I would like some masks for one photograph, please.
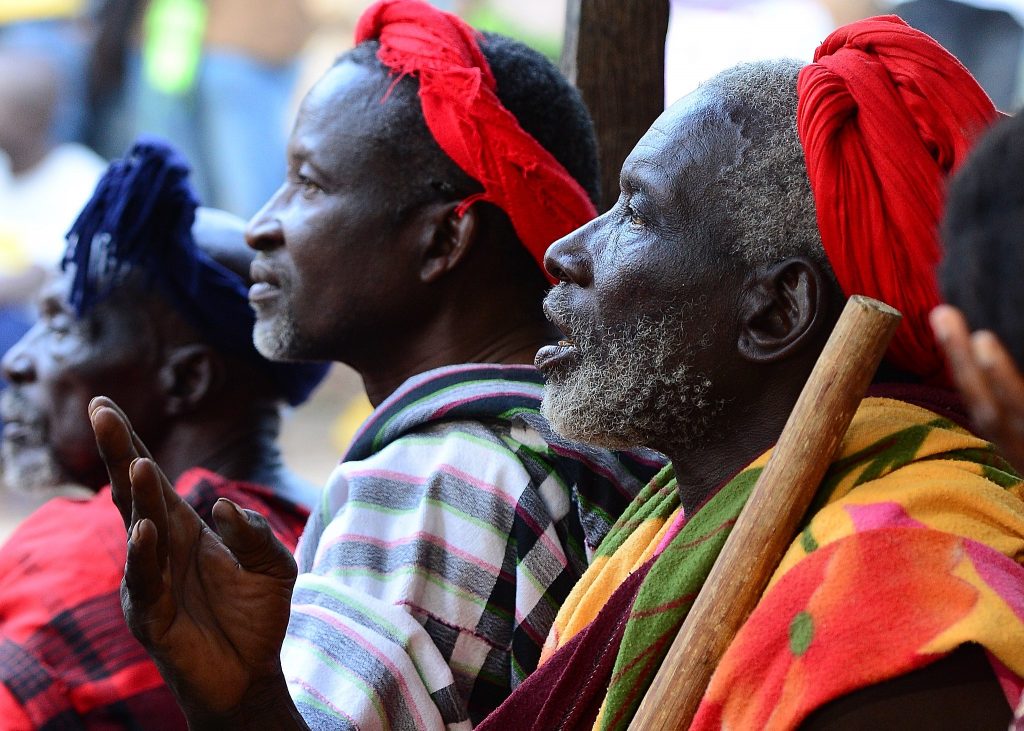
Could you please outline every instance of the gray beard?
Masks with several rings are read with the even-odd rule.
[[[52,452],[45,444],[36,444],[28,446],[21,444],[16,445],[4,439],[0,445],[0,465],[2,469],[0,476],[0,482],[10,490],[21,493],[33,492],[52,489],[69,483]]]
[[[696,322],[679,311],[657,319],[647,318],[630,328],[594,328],[563,312],[558,315],[571,331],[578,356],[576,362],[561,369],[549,370],[541,410],[554,429],[568,438],[614,449],[624,449],[645,446],[664,451],[692,448],[705,437],[722,404],[711,399],[712,379],[689,366],[697,349],[684,343],[694,342],[689,332]],[[706,334],[697,340],[697,348],[708,348],[709,340]],[[557,313],[556,299],[549,299],[549,307]]]
[[[253,340],[256,350],[265,358],[275,361],[288,361],[297,357],[297,353],[300,349],[301,339],[293,315],[289,310],[268,321],[257,318],[253,332]]]
[[[54,452],[49,446],[45,419],[22,394],[17,387],[13,386],[0,392],[0,411],[12,419],[27,425],[29,433],[16,442],[0,437],[0,483],[13,491],[21,493],[49,489],[68,482]]]

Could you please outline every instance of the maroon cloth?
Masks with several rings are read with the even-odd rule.
[[[467,174],[483,186],[484,192],[463,202],[463,209],[478,200],[494,203],[508,215],[519,238],[542,269],[545,251],[550,244],[596,217],[596,208],[580,185],[553,156],[519,125],[515,117],[502,105],[496,94],[496,81],[477,43],[478,33],[458,17],[439,10],[421,0],[380,0],[363,13],[356,30],[355,43],[376,39],[381,43],[377,58],[399,76],[412,75],[419,80],[419,95],[427,127],[443,151]]]
[[[53,499],[27,518],[0,549],[0,727],[6,731],[25,731],[32,729],[141,729],[156,731],[187,728],[183,715],[145,650],[132,636],[123,618],[119,593],[127,553],[125,528],[107,487],[88,500]],[[213,506],[221,496],[264,515],[277,536],[293,551],[306,520],[307,511],[259,486],[230,481],[203,469],[192,469],[177,481],[176,490],[210,526]]]
[[[904,316],[886,356],[891,363],[929,383],[948,384],[945,360],[928,324],[928,314],[941,301],[934,270],[943,255],[938,235],[946,178],[961,164],[978,136],[997,118],[995,106],[963,65],[934,40],[892,15],[855,22],[833,32],[815,52],[814,61],[799,74],[797,122],[813,194],[823,246],[846,296],[863,293],[898,308]]]

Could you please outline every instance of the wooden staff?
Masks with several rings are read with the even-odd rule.
[[[851,296],[794,407],[773,452],[633,720],[629,729],[688,729],[717,664],[758,601],[786,551],[837,450],[901,319],[899,311],[868,297]]]

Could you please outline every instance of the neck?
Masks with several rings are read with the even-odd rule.
[[[743,470],[776,443],[803,386],[802,380],[789,378],[787,383],[779,383],[767,378],[760,382],[762,396],[749,399],[738,397],[732,403],[747,403],[743,409],[731,409],[721,415],[712,431],[696,446],[666,445],[662,450],[672,463],[682,505],[687,515],[693,515],[721,485]]]
[[[521,318],[517,321],[509,315],[516,308],[508,308],[502,312],[502,316],[469,318],[468,313],[452,311],[432,322],[429,327],[422,329],[413,343],[406,343],[393,357],[375,358],[373,364],[353,365],[361,375],[370,403],[376,407],[410,377],[440,367],[466,363],[533,364],[537,350],[544,345],[556,341],[558,335],[545,320],[537,318]]]
[[[223,416],[209,415],[198,421],[178,423],[154,451],[154,456],[173,484],[189,468],[202,467],[228,479],[255,483],[275,488],[285,479],[284,465],[276,442],[279,429],[279,416],[275,405],[267,403],[248,408],[242,416],[237,413]]]

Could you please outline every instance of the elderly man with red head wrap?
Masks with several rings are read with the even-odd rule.
[[[942,255],[937,233],[945,181],[997,112],[961,64],[931,39],[893,18],[874,18],[838,29],[818,48],[814,63],[771,62],[740,66],[718,75],[661,115],[624,163],[620,201],[611,211],[550,247],[545,265],[560,281],[545,301],[547,313],[566,335],[562,345],[541,350],[536,361],[547,377],[544,413],[563,435],[609,446],[644,444],[665,452],[672,464],[646,487],[612,530],[557,617],[539,668],[480,728],[627,728],[742,507],[847,297],[861,293],[890,302],[905,313],[899,331],[829,470],[806,520],[755,609],[718,665],[692,728],[1006,728],[1021,695],[1024,661],[1024,509],[1022,480],[986,441],[973,435],[956,397],[946,387],[945,366],[926,319],[939,298],[933,269]]]

